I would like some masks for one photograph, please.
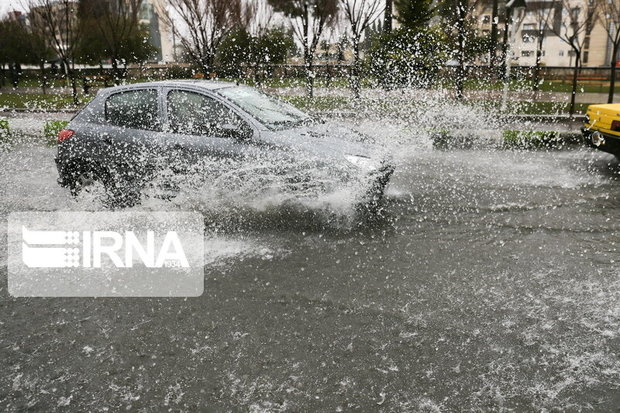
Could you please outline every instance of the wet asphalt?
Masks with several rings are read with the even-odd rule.
[[[255,210],[247,206],[229,213],[224,224],[220,213],[205,212],[206,240],[205,292],[201,297],[165,299],[106,298],[11,298],[6,291],[6,251],[0,269],[0,410],[5,411],[399,411],[617,411],[620,404],[620,235],[620,167],[613,157],[584,148],[556,151],[518,151],[489,148],[439,151],[426,143],[397,147],[397,168],[379,217],[333,219],[334,213],[320,209],[270,207]],[[11,211],[80,209],[66,192],[55,184],[53,149],[35,145],[1,153],[3,190],[0,207],[4,222]],[[190,204],[176,208],[196,209]]]

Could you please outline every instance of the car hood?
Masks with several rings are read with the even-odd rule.
[[[291,129],[265,132],[261,137],[264,143],[298,152],[302,152],[322,158],[344,159],[345,155],[350,155],[366,157],[382,162],[387,156],[386,152],[380,147],[368,141],[367,137],[353,130],[335,122],[321,123],[301,126]]]

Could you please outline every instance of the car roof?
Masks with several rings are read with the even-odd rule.
[[[125,90],[126,89],[130,89],[144,87],[167,87],[192,86],[209,90],[214,90],[236,86],[237,84],[232,82],[196,79],[189,79],[187,80],[168,80],[148,82],[135,83],[119,86],[117,86],[101,89],[101,91],[106,93]]]

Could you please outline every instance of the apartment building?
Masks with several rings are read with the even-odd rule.
[[[173,62],[175,58],[175,54],[173,48],[172,31],[163,15],[161,14],[165,13],[165,4],[164,0],[143,0],[141,6],[139,16],[139,23],[148,28],[149,34],[149,41],[158,51],[154,59],[158,62]]]
[[[514,25],[511,38],[512,64],[523,66],[534,66],[536,62],[537,51],[540,46],[539,38],[542,32],[541,64],[547,66],[562,66],[566,67],[574,65],[575,53],[569,45],[561,39],[558,33],[570,26],[571,21],[584,21],[586,13],[591,12],[593,7],[597,7],[596,2],[592,0],[572,0],[568,1],[546,0],[526,1],[526,10],[514,14]],[[580,41],[584,44],[581,61],[583,67],[593,67],[608,66],[612,60],[612,48],[607,36],[607,32],[600,19],[595,19],[591,25],[580,33]],[[479,32],[484,35],[489,33],[491,25],[492,0],[483,0],[476,12]],[[499,10],[498,39],[502,39],[505,19],[505,3],[500,0],[501,4]],[[620,61],[620,55],[613,60]],[[480,63],[485,63],[484,58]]]

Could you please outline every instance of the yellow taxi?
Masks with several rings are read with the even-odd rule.
[[[588,143],[601,150],[615,155],[620,158],[620,102],[613,104],[602,104],[590,105],[587,110],[585,123],[582,132],[584,137]]]

